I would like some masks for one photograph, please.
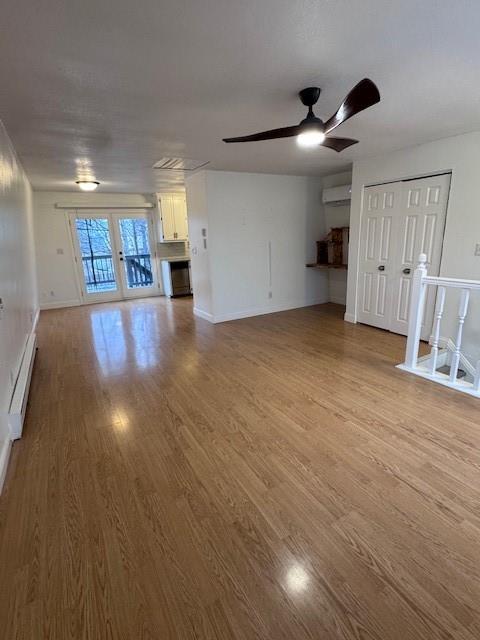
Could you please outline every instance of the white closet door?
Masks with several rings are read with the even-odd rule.
[[[401,195],[401,183],[393,183],[385,185],[366,187],[364,194],[364,214],[361,229],[359,275],[359,302],[358,321],[384,329],[389,329],[390,325],[392,298],[391,278],[395,268],[395,249],[394,244],[397,240],[398,236],[394,228],[399,219]]]
[[[408,331],[408,317],[413,273],[416,267],[419,254],[424,252],[427,256],[427,266],[429,275],[438,275],[440,264],[450,180],[450,175],[447,174],[402,182],[401,202],[398,231],[395,235],[395,266],[392,275],[392,312],[389,329],[394,332],[406,335]],[[432,324],[435,298],[435,289],[429,286],[425,309],[422,338],[428,340]]]

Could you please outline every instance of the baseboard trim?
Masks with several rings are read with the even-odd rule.
[[[346,313],[344,315],[344,321],[351,323],[357,323],[357,320],[354,314]]]
[[[7,471],[10,454],[12,446],[12,441],[8,434],[6,438],[0,446],[0,495],[2,491]]]
[[[329,302],[336,304],[338,304],[344,306],[346,305],[346,301],[345,297],[339,296],[334,296],[330,295],[329,300]]]
[[[300,308],[312,306],[319,304],[324,304],[328,302],[328,298],[326,295],[325,297],[304,301],[289,302],[284,304],[261,308],[255,308],[243,311],[217,315],[213,316],[212,323],[220,323],[225,322],[263,315],[285,311]]]
[[[201,310],[194,306],[193,311],[194,315],[201,318],[206,320],[212,323],[214,323],[214,318],[212,314],[206,312]]]
[[[70,300],[70,301],[43,303],[40,304],[40,310],[45,310],[62,308],[80,306],[82,303],[78,300]]]

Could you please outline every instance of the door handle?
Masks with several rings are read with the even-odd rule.
[[[404,268],[403,271],[403,273],[408,275],[409,274],[411,273],[411,269],[409,268]]]
[[[380,265],[379,267],[378,265],[378,269],[379,271],[383,271],[385,270],[385,266],[384,265]]]

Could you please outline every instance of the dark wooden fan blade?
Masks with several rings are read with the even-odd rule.
[[[380,96],[377,86],[369,79],[363,79],[351,90],[337,111],[325,124],[325,132],[328,133],[351,117],[365,109],[379,102]]]
[[[357,144],[358,140],[347,138],[342,138],[330,136],[325,138],[324,142],[320,145],[327,147],[336,151],[340,152],[352,145]]]
[[[290,137],[298,135],[302,131],[302,127],[299,125],[295,125],[295,126],[280,128],[240,137],[228,138],[223,139],[223,142],[230,143],[267,140]]]

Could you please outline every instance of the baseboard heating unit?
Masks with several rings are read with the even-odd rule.
[[[11,438],[14,440],[21,437],[28,400],[31,379],[37,347],[36,334],[32,333],[27,341],[22,361],[12,397],[8,418],[11,432]]]

